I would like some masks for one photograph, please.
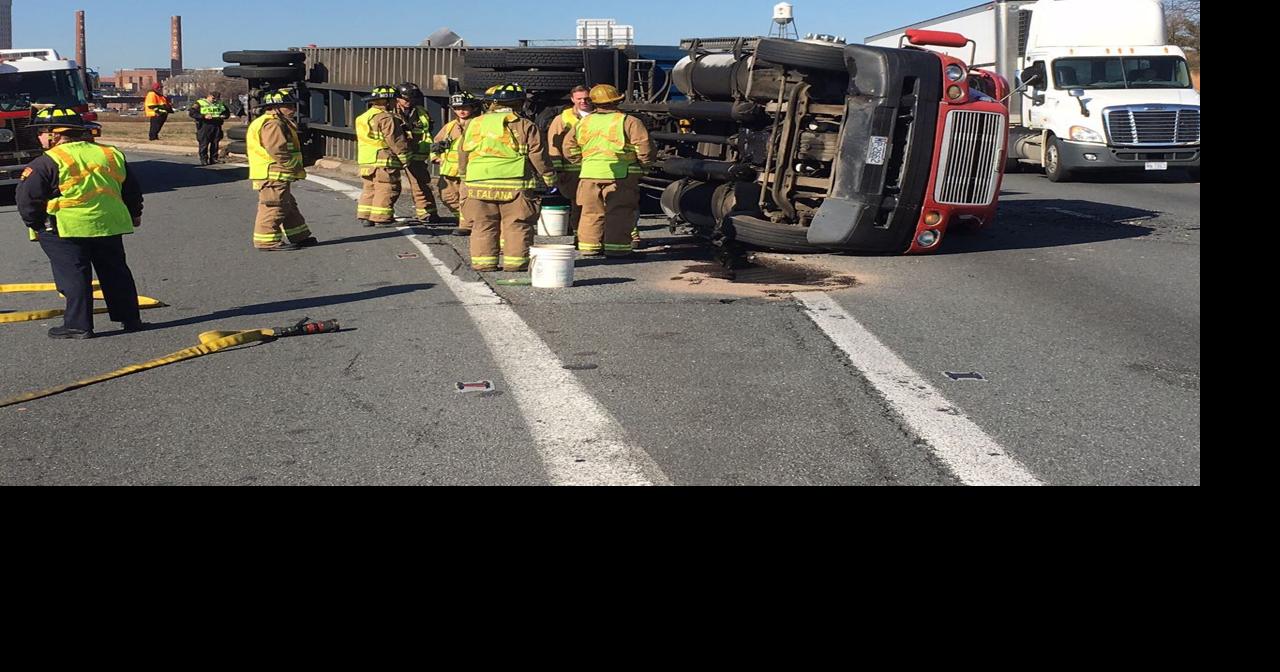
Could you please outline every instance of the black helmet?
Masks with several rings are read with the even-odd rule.
[[[394,100],[399,94],[397,88],[390,85],[380,85],[373,88],[370,95],[362,99],[365,103],[377,100]]]
[[[526,100],[527,96],[524,87],[516,83],[509,83],[494,87],[486,92],[486,99],[495,102],[514,102]]]
[[[295,91],[290,88],[283,88],[264,92],[261,98],[261,103],[263,107],[282,106],[296,106],[298,102]]]
[[[424,95],[420,88],[415,83],[409,82],[404,82],[397,87],[398,97],[411,101],[423,100]]]
[[[45,127],[49,128],[88,131],[100,128],[99,124],[86,121],[79,112],[71,108],[52,105],[46,105],[37,111],[28,125],[31,128]]]
[[[449,105],[451,108],[464,107],[474,107],[479,105],[480,101],[475,98],[470,92],[463,92],[454,94],[449,97]]]

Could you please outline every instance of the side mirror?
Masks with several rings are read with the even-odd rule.
[[[1018,76],[1019,82],[1024,86],[1039,88],[1044,88],[1045,84],[1045,71],[1043,65],[1038,63],[1023,70]]]
[[[1082,98],[1086,93],[1084,89],[1078,88],[1073,88],[1069,90],[1069,96],[1077,98]]]

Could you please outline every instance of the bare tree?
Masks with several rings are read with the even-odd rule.
[[[1200,68],[1200,0],[1163,0],[1165,11],[1167,36],[1170,43],[1180,47],[1187,53],[1188,62],[1192,70],[1198,72]]]

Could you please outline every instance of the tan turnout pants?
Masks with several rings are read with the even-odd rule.
[[[376,223],[389,223],[395,220],[394,206],[401,192],[401,169],[379,168],[370,169],[366,168],[361,170],[363,186],[362,193],[358,203],[357,218]]]
[[[291,191],[291,183],[282,181],[263,181],[259,190],[259,200],[253,238],[254,247],[272,247],[286,241],[295,243],[313,237]]]
[[[472,226],[471,221],[463,215],[463,206],[466,199],[465,186],[461,178],[448,176],[441,176],[438,185],[442,199],[449,207],[457,219],[459,228],[470,230]]]
[[[428,163],[421,161],[411,161],[405,171],[409,182],[411,194],[415,205],[415,217],[420,220],[424,220],[437,213],[436,201],[432,192],[431,183],[431,169]]]
[[[607,256],[628,256],[633,250],[632,232],[636,224],[639,205],[639,176],[631,176],[623,179],[613,180],[580,179],[577,194],[577,200],[582,210],[577,234],[579,251],[585,254],[598,254],[602,252]]]
[[[538,201],[522,190],[511,202],[498,202],[469,198],[463,203],[464,216],[474,225],[469,239],[472,269],[478,270],[497,270],[501,254],[501,266],[507,273],[526,270],[529,264],[529,248],[534,240],[536,225],[540,210]]]

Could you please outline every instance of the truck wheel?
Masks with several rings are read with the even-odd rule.
[[[731,220],[735,241],[765,249],[786,252],[817,252],[822,251],[807,241],[807,229],[802,227],[774,223],[763,220],[739,217]]]
[[[844,50],[837,47],[775,39],[762,39],[758,44],[755,54],[758,59],[781,65],[845,73],[849,72],[844,60]]]
[[[228,51],[223,53],[222,57],[224,62],[255,66],[287,66],[300,64],[305,62],[306,54],[300,51],[281,51],[248,50],[244,51]]]
[[[243,141],[246,139],[247,131],[247,127],[242,125],[236,125],[227,128],[226,133],[227,138],[233,141]]]
[[[527,69],[556,70],[581,70],[584,66],[584,49],[533,49],[524,48],[487,51],[468,51],[464,57],[466,67],[500,70],[522,70]]]
[[[1044,167],[1047,178],[1052,182],[1068,182],[1072,180],[1073,176],[1071,172],[1063,166],[1062,153],[1059,139],[1055,136],[1051,136],[1046,150]]]
[[[229,154],[247,155],[247,147],[245,141],[232,141],[227,144],[226,151]]]
[[[223,74],[228,77],[258,80],[274,80],[299,81],[305,79],[305,67],[300,64],[289,66],[259,66],[255,65],[231,66],[223,68]]]
[[[532,91],[567,91],[577,86],[585,84],[585,75],[581,72],[523,71],[499,72],[469,69],[464,71],[462,82],[464,88],[472,90],[483,90],[493,86],[508,83],[517,83]]]

